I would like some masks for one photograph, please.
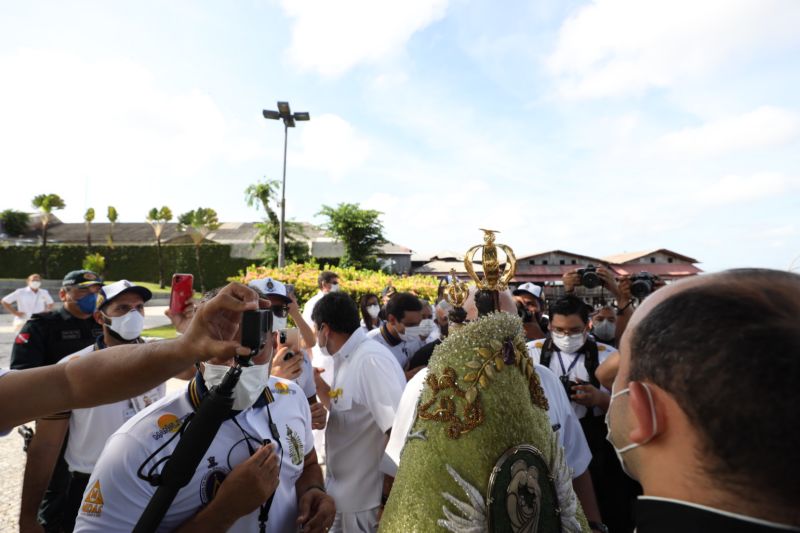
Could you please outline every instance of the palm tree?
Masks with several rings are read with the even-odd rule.
[[[273,209],[269,202],[280,201],[275,196],[279,192],[280,182],[276,180],[268,180],[252,184],[246,188],[245,193],[246,204],[250,207],[262,208],[266,214],[266,218],[261,222],[255,224],[258,231],[253,241],[253,245],[260,241],[264,242],[265,248],[263,256],[265,264],[277,264],[280,230],[280,221],[278,215]],[[308,259],[308,249],[306,244],[298,240],[298,237],[305,237],[302,224],[293,221],[284,221],[285,255],[287,262],[301,262]]]
[[[110,223],[110,230],[108,238],[108,243],[109,247],[114,248],[113,241],[113,233],[115,224],[118,219],[118,213],[115,207],[111,206],[108,206],[107,217]]]
[[[164,289],[165,285],[163,264],[161,244],[161,237],[164,227],[173,217],[171,210],[167,206],[163,206],[160,210],[154,207],[149,212],[146,219],[153,229],[156,238],[160,288]]]
[[[32,201],[32,206],[40,211],[40,216],[42,228],[42,270],[45,278],[48,278],[47,257],[47,232],[53,210],[65,209],[65,202],[58,194],[41,194],[34,197]]]
[[[91,231],[90,227],[95,217],[95,210],[92,208],[88,208],[84,216],[85,225],[86,229],[87,247],[90,252],[92,245],[91,238]]]
[[[200,285],[201,291],[205,292],[204,280],[202,275],[200,255],[200,247],[208,234],[220,227],[216,211],[214,209],[200,207],[195,210],[189,211],[179,216],[178,221],[180,230],[188,232],[195,246],[195,254],[197,266],[197,272]]]

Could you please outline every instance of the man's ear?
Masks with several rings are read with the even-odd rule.
[[[630,408],[631,415],[630,424],[631,429],[629,436],[630,442],[642,443],[651,440],[664,430],[663,418],[659,417],[657,395],[652,384],[647,385],[637,381],[629,382]]]
[[[59,298],[62,302],[66,302],[67,294],[67,290],[64,288],[60,288],[59,291]]]
[[[100,310],[96,310],[95,312],[94,310],[93,316],[94,320],[101,326],[105,325],[105,321],[102,313]]]

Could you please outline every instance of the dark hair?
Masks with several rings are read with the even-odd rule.
[[[584,324],[588,324],[589,320],[589,313],[592,308],[575,295],[566,295],[554,301],[549,307],[549,314],[551,321],[556,314],[564,316],[578,315]]]
[[[422,311],[422,304],[418,297],[408,292],[396,292],[391,298],[386,305],[386,316],[393,315],[398,321],[402,320],[406,312]]]
[[[702,283],[679,292],[656,305],[631,333],[630,380],[652,382],[670,394],[685,413],[699,438],[705,473],[729,491],[760,503],[795,509],[800,491],[800,461],[796,460],[800,442],[800,426],[797,421],[797,404],[794,400],[800,378],[800,276],[786,272],[757,269],[740,269],[707,276]]]
[[[323,283],[330,283],[339,277],[336,273],[329,271],[322,271],[318,277],[318,288],[322,289]]]
[[[318,329],[324,323],[328,325],[332,331],[347,334],[351,334],[359,328],[360,324],[357,306],[353,300],[347,293],[337,292],[330,292],[318,300],[312,312],[312,320]]]
[[[373,324],[374,320],[368,313],[367,308],[369,300],[374,298],[380,307],[380,301],[376,295],[372,293],[365,293],[361,298],[359,302],[359,306],[360,312],[366,328],[368,330],[374,329],[376,326]]]

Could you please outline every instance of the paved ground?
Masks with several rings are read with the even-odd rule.
[[[0,532],[15,531],[17,527],[19,501],[25,462],[25,455],[22,451],[22,439],[14,429],[10,435],[0,438],[0,471],[2,476],[0,486]],[[7,368],[9,363],[10,355],[15,333],[11,326],[12,316],[3,312],[0,316],[0,368]],[[169,320],[162,314],[167,307],[159,306],[147,307],[145,323],[145,329],[166,324]],[[181,387],[183,382],[172,380],[168,384],[168,390],[175,390]],[[11,406],[2,406],[4,410]]]

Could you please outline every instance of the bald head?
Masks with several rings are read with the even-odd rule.
[[[694,430],[705,474],[732,493],[756,495],[788,507],[800,492],[800,462],[791,459],[800,447],[800,428],[797,423],[796,388],[800,378],[800,276],[785,272],[754,269],[742,269],[698,277],[662,289],[646,300],[632,318],[622,344],[623,357],[616,386],[628,381],[651,382],[672,396]]]

